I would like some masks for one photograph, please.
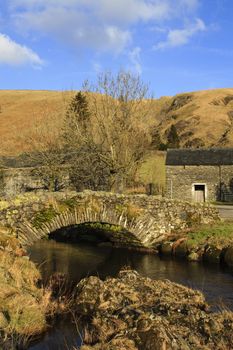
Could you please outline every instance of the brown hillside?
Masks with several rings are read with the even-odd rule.
[[[14,155],[30,149],[30,144],[27,139],[28,133],[37,125],[44,124],[51,119],[56,122],[60,123],[62,113],[72,94],[71,92],[41,91],[25,91],[21,90],[17,91],[13,90],[1,90],[0,93],[0,154],[9,155]]]
[[[158,130],[161,135],[162,141],[166,143],[166,136],[173,123],[176,127],[181,140],[181,146],[188,147],[213,146],[233,146],[233,88],[225,89],[209,90],[176,95],[175,97],[164,97],[160,99],[155,99],[152,104],[150,116],[145,120],[145,124],[152,130]],[[0,95],[0,154],[9,155],[14,155],[30,149],[30,142],[28,142],[28,136],[31,130],[37,125],[49,125],[47,122],[52,120],[52,125],[59,130],[62,124],[62,117],[67,104],[74,92],[40,91],[7,91],[1,90]]]
[[[36,134],[38,129],[43,128],[43,134],[45,134],[46,127],[51,134],[51,128],[58,130],[61,130],[66,109],[71,99],[75,92],[71,91],[62,92],[56,91],[25,91],[21,90],[17,91],[13,90],[0,90],[0,155],[7,155],[12,156],[31,149],[30,139]],[[155,116],[160,116],[160,111],[166,100],[166,97],[153,101],[152,111],[145,122],[146,127],[152,128],[155,123]]]
[[[157,127],[161,135],[164,142],[166,142],[166,136],[172,124],[176,126],[181,142],[181,146],[186,147],[190,147],[233,146],[233,88],[221,89],[201,91],[190,93],[176,95],[175,97],[170,98],[162,108],[161,113],[161,121]]]

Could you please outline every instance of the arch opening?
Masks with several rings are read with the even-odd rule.
[[[98,246],[108,246],[126,248],[141,248],[142,244],[140,240],[132,233],[127,230],[123,227],[105,222],[85,222],[79,224],[71,225],[63,227],[51,232],[48,236],[48,238],[59,242],[68,243],[87,243]]]

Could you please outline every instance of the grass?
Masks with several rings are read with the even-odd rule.
[[[17,257],[5,251],[0,251],[0,314],[5,317],[7,321],[7,325],[5,325],[4,330],[6,334],[16,333],[18,334],[31,335],[39,333],[45,329],[46,325],[46,320],[45,316],[46,310],[46,306],[43,301],[43,290],[38,288],[36,285],[40,275],[34,264],[24,257]]]
[[[147,154],[138,172],[138,177],[139,181],[141,181],[146,184],[150,184],[151,183],[155,185],[155,189],[156,191],[161,193],[162,191],[165,187],[165,152],[154,151]]]
[[[40,333],[45,330],[47,325],[46,318],[47,311],[49,310],[49,295],[48,291],[38,287],[38,282],[41,278],[40,273],[34,264],[29,260],[27,256],[20,256],[16,255],[22,251],[16,238],[10,231],[4,228],[0,228],[0,349],[3,342],[8,338],[12,344],[26,341],[32,336]]]
[[[211,225],[202,225],[197,228],[192,229],[192,232],[188,233],[188,237],[187,244],[190,246],[199,246],[207,244],[214,245],[220,248],[226,247],[227,246],[233,244],[233,222],[225,222],[223,223],[219,223]]]
[[[54,127],[59,130],[62,124],[62,119],[64,116],[64,112],[72,96],[74,95],[75,91],[58,91],[14,90],[0,90],[0,111],[1,125],[0,134],[1,144],[0,155],[11,155],[13,156],[30,150],[30,144],[28,141],[28,134],[35,132],[35,126],[42,125],[46,126],[49,119],[53,118]],[[146,120],[144,120],[145,126],[151,128],[159,117],[161,109],[167,99],[168,98],[160,98],[153,101],[152,109]]]

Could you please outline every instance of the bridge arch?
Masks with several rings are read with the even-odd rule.
[[[66,211],[57,215],[50,221],[45,223],[39,228],[35,228],[31,223],[27,222],[22,223],[20,228],[19,239],[22,245],[31,245],[37,241],[53,233],[62,229],[67,228],[86,223],[100,223],[114,225],[122,228],[124,232],[120,234],[113,232],[109,240],[118,245],[127,245],[129,247],[151,248],[151,230],[156,220],[151,215],[142,215],[134,217],[129,217],[125,211],[120,212],[104,206],[100,211],[94,210],[90,207],[79,209],[81,208],[76,208],[72,211]],[[153,235],[153,241],[154,239],[154,233]]]

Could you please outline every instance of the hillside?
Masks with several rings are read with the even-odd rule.
[[[214,147],[212,146],[224,147],[233,146],[233,88],[223,89],[201,91],[190,93],[176,95],[176,96],[167,100],[160,111],[161,117],[161,122],[157,125],[157,129],[163,141],[166,142],[166,136],[172,124],[175,124],[181,143],[181,147]]]
[[[47,121],[53,119],[56,125],[60,123],[61,116],[66,104],[70,97],[71,93],[69,92],[42,91],[4,90],[0,90],[0,138],[1,142],[0,147],[0,155],[15,155],[30,149],[30,143],[28,140],[28,134],[38,125],[42,125],[46,126]]]
[[[233,146],[233,88],[225,89],[209,90],[176,95],[173,97],[165,97],[154,100],[151,106],[151,112],[145,123],[151,131],[156,130],[161,136],[162,141],[166,143],[166,137],[172,124],[176,126],[181,142],[181,146],[188,147],[217,146],[224,147]],[[30,149],[30,142],[27,136],[39,125],[44,125],[45,129],[52,125],[59,130],[62,124],[62,118],[65,109],[70,99],[74,92],[42,91],[9,91],[0,90],[0,155],[15,155]]]
[[[51,133],[51,129],[61,130],[65,111],[71,99],[75,92],[73,91],[64,91],[66,92],[56,91],[4,90],[0,90],[0,155],[13,156],[29,150],[31,150],[30,139],[37,131],[39,129],[43,128],[43,134],[45,134],[45,128]],[[158,100],[154,100],[152,103],[151,113],[145,121],[145,125],[149,128],[153,127],[155,123],[155,116],[159,116],[166,97]]]

